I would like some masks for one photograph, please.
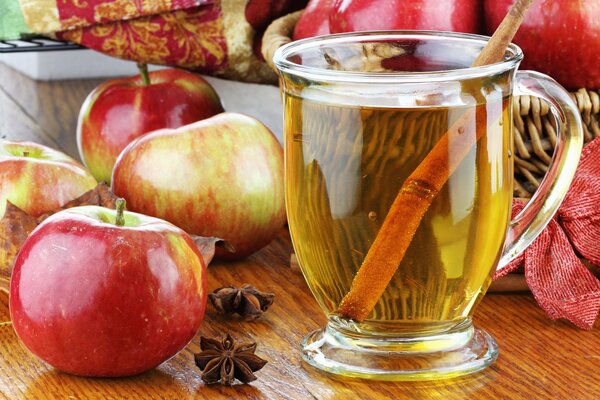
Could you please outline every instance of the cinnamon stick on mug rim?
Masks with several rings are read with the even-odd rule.
[[[378,233],[354,279],[350,290],[342,300],[338,308],[338,313],[347,318],[362,322],[371,312],[391,280],[402,260],[424,216],[438,193],[480,137],[487,122],[485,118],[478,119],[474,110],[470,110],[457,120],[441,138],[426,157],[406,180],[400,189]],[[517,0],[472,65],[474,67],[490,64],[502,61],[507,48],[511,42],[533,0]],[[472,124],[475,119],[476,135],[462,135],[466,126]],[[452,145],[452,157],[449,157],[449,149],[450,137]]]

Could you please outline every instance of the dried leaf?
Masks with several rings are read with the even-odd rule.
[[[62,210],[78,206],[93,205],[114,209],[117,208],[115,204],[118,197],[111,192],[109,187],[104,183],[99,183],[95,188],[86,192],[80,196],[67,203],[60,208],[54,211],[40,215],[37,219],[39,223],[55,213]]]
[[[235,250],[229,243],[219,238],[213,237],[205,237],[193,235],[190,235],[194,241],[201,254],[203,257],[206,266],[208,266],[214,257],[215,252],[217,247],[224,249],[229,252],[234,252]]]
[[[94,190],[98,195],[98,205],[104,207],[114,209],[116,208],[116,201],[118,198],[110,189],[105,183],[100,183]]]
[[[9,279],[11,274],[14,260],[22,245],[33,230],[38,225],[35,217],[31,216],[7,200],[5,212],[3,217],[0,221],[0,276]]]

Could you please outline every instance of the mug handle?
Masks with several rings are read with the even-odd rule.
[[[583,145],[583,134],[581,116],[577,107],[567,91],[549,76],[533,71],[518,71],[516,75],[514,95],[532,95],[543,99],[549,102],[552,113],[558,123],[557,138],[554,154],[548,170],[539,187],[522,211],[510,222],[504,247],[504,251],[498,265],[498,271],[502,270],[515,258],[538,236],[551,220],[561,204],[567,193],[576,170]]]

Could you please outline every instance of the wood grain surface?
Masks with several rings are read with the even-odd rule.
[[[203,385],[192,355],[199,350],[198,336],[183,352],[153,371],[128,379],[99,379],[79,378],[56,371],[30,354],[21,344],[10,326],[0,326],[0,398],[13,399],[395,399],[578,399],[587,400],[600,399],[600,323],[591,331],[582,331],[564,322],[554,322],[548,319],[530,294],[492,294],[485,297],[475,313],[475,323],[490,332],[500,345],[500,357],[493,366],[482,372],[466,378],[434,382],[388,383],[339,378],[318,371],[301,361],[298,345],[303,335],[322,326],[326,320],[309,291],[299,270],[288,266],[292,249],[287,231],[283,230],[276,240],[264,249],[243,261],[231,263],[213,262],[209,269],[209,290],[231,284],[251,283],[263,290],[275,293],[276,299],[271,309],[260,319],[254,322],[243,322],[235,318],[222,317],[209,305],[199,334],[212,336],[230,332],[235,338],[258,341],[257,354],[270,361],[257,375],[259,379],[251,384],[228,387]],[[59,148],[76,157],[75,126],[80,105],[89,91],[98,84],[98,80],[37,83],[28,79],[0,64],[0,136],[5,135],[11,139],[32,140]],[[9,319],[6,293],[0,295],[0,322]]]

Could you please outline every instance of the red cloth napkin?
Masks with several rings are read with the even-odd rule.
[[[494,278],[496,279],[524,265],[526,281],[537,302],[552,320],[564,318],[583,329],[592,329],[600,310],[600,280],[595,277],[581,261],[578,254],[596,266],[600,266],[600,137],[585,146],[575,177],[567,195],[556,215],[536,240],[516,259],[510,265],[498,272]],[[520,212],[525,204],[516,200],[513,204],[513,216]]]

